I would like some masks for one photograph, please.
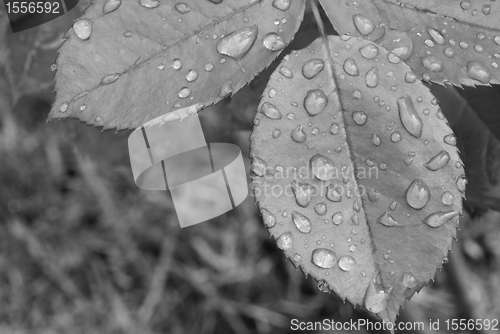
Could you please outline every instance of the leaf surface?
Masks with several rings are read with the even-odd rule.
[[[464,170],[454,142],[444,138],[454,138],[433,96],[420,81],[406,82],[405,77],[412,70],[402,62],[395,64],[388,61],[388,51],[368,41],[352,38],[345,42],[336,37],[328,37],[328,45],[319,38],[307,48],[288,55],[272,75],[260,104],[251,138],[252,184],[266,227],[293,264],[314,277],[323,291],[332,290],[355,305],[363,305],[386,321],[393,322],[404,302],[431,279],[450,249],[462,208],[462,192],[465,187]]]
[[[338,33],[362,37],[376,42],[397,55],[411,67],[424,81],[461,86],[500,84],[500,4],[488,1],[476,1],[472,6],[470,1],[430,1],[399,1],[370,0],[362,1],[350,0],[339,3],[326,0],[319,0]],[[481,10],[486,4],[490,10]],[[474,9],[477,15],[471,15]],[[469,3],[468,7],[462,3]]]
[[[442,109],[457,137],[457,144],[466,167],[466,175],[469,182],[466,193],[467,198],[467,202],[476,207],[493,209],[500,212],[500,141],[482,120],[478,116],[478,114],[468,101],[454,88],[445,88],[434,85],[431,89],[433,93],[438,99]],[[489,114],[498,114],[497,110],[493,109],[489,109]],[[476,100],[475,106],[480,109],[479,104]],[[486,114],[486,109],[481,111]]]
[[[285,0],[263,1],[228,0],[220,1],[172,1],[142,0],[138,1],[96,0],[66,34],[68,38],[61,48],[57,62],[56,85],[57,97],[49,118],[76,118],[89,124],[117,129],[134,128],[155,117],[191,105],[208,106],[238,91],[273,60],[292,39],[302,20],[305,4],[304,0],[289,1]],[[168,118],[183,116],[172,114]]]

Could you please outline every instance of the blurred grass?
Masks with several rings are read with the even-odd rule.
[[[56,47],[41,49],[37,40],[52,40],[46,36],[59,36],[64,22],[54,21],[54,31],[49,28],[34,29],[13,37],[0,16],[0,196],[0,334],[110,333],[239,333],[290,333],[290,320],[319,321],[326,318],[341,321],[364,318],[374,321],[369,314],[344,303],[336,295],[319,292],[314,279],[306,278],[284,259],[262,224],[251,196],[236,209],[211,221],[180,230],[170,196],[166,193],[139,190],[134,184],[128,160],[127,132],[105,132],[71,121],[44,122],[52,102],[50,64],[55,58]],[[465,306],[473,306],[475,317],[500,318],[500,308],[496,300],[500,299],[500,215],[489,212],[465,221],[452,261],[458,265],[437,274],[436,281],[411,299],[400,320],[415,321],[471,317]],[[257,103],[274,65],[234,97],[200,113],[207,141],[236,143],[247,155],[249,132]],[[308,14],[291,48],[296,49],[306,46],[317,34],[313,18]],[[33,55],[30,59],[21,57],[26,52]]]

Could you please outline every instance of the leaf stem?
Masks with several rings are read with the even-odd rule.
[[[325,38],[325,29],[319,11],[317,0],[311,0],[311,5],[313,14],[318,27],[319,32],[321,37],[324,38]]]

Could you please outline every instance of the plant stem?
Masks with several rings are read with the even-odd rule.
[[[313,14],[316,22],[318,26],[318,29],[321,37],[324,38],[325,38],[325,31],[324,27],[323,22],[320,15],[318,6],[317,1],[318,0],[311,0],[311,5]]]

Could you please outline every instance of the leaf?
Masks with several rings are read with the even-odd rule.
[[[476,207],[487,208],[500,211],[500,141],[479,117],[471,106],[459,93],[455,88],[445,88],[437,86],[432,86],[431,91],[438,99],[442,109],[456,135],[459,148],[466,167],[466,175],[469,182],[466,193],[467,198],[467,202]],[[497,113],[497,110],[491,108],[490,114]]]
[[[305,1],[274,0],[265,2],[236,0],[204,1],[187,0],[183,2],[173,1],[142,0],[138,1],[100,0],[94,2],[66,34],[68,38],[61,48],[57,62],[58,68],[55,88],[57,92],[56,101],[49,118],[77,118],[89,124],[117,129],[134,128],[161,115],[191,105],[207,106],[235,93],[271,62],[292,39],[302,20]]]
[[[395,1],[373,0],[362,1],[350,0],[340,3],[324,0],[320,0],[321,4],[338,33],[362,37],[376,42],[397,55],[404,61],[425,81],[431,81],[441,84],[445,83],[458,86],[470,86],[496,84],[500,84],[500,12],[494,8],[500,8],[500,4],[487,1],[477,1],[472,5],[468,0],[462,1],[414,1],[404,0],[399,2]],[[490,8],[488,16],[484,14],[487,10],[482,10],[483,3]]]
[[[465,187],[464,170],[456,148],[448,138],[453,135],[440,110],[436,100],[426,87],[418,81],[409,84],[404,78],[411,69],[403,63],[394,64],[387,61],[388,52],[368,41],[352,38],[345,42],[336,37],[328,37],[328,46],[319,38],[307,48],[288,55],[272,75],[254,121],[255,126],[251,138],[251,151],[254,194],[259,204],[265,225],[292,263],[318,280],[320,289],[325,291],[332,290],[355,305],[363,305],[386,321],[394,322],[401,305],[431,279],[450,249],[462,209],[462,192]],[[361,55],[371,54],[370,60]]]

